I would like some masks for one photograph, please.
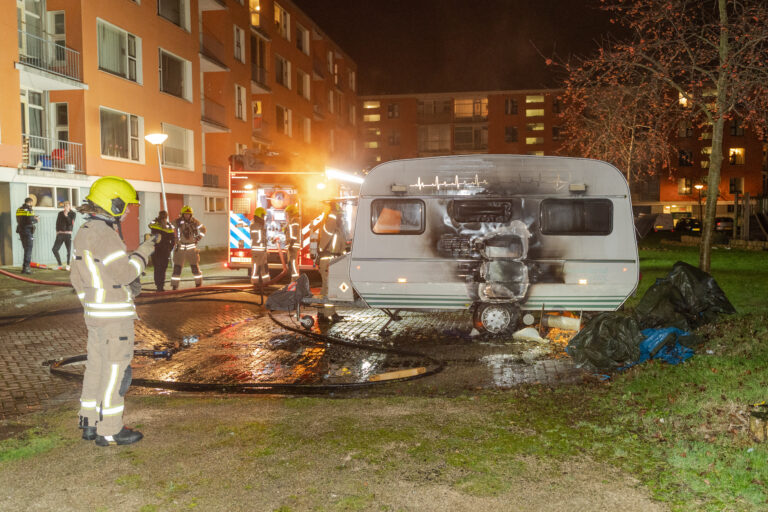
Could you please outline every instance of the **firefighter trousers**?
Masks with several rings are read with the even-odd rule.
[[[98,326],[88,325],[87,358],[82,391],[80,400],[81,404],[79,415],[88,419],[88,425],[97,427],[97,434],[103,436],[115,435],[123,428],[124,397],[131,383],[132,376],[130,365],[134,350],[134,319],[120,319],[102,323]]]
[[[270,276],[267,261],[267,251],[252,251],[252,258],[251,281],[252,285],[257,285],[259,282],[259,276],[261,276],[262,284],[266,283],[270,280]]]
[[[318,267],[322,282],[321,289],[321,295],[324,299],[328,299],[328,289],[329,267],[333,257],[323,256],[318,262]],[[325,304],[320,311],[327,317],[330,317],[337,313],[334,305]]]
[[[203,275],[199,267],[199,262],[200,258],[198,249],[196,248],[185,249],[177,248],[173,258],[174,266],[171,281],[172,287],[174,290],[178,288],[181,280],[181,276],[183,265],[188,261],[195,280],[195,286],[198,287],[202,286]]]
[[[154,271],[154,282],[158,291],[163,291],[168,264],[170,256],[170,249],[166,248],[159,248],[159,244],[152,255],[152,260]]]
[[[288,249],[288,265],[290,274],[290,278],[291,282],[296,281],[299,277],[298,263],[297,259],[299,251],[299,249],[297,248],[292,247]]]

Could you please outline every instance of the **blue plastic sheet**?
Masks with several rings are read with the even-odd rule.
[[[678,338],[681,336],[688,336],[690,333],[674,327],[654,329],[645,329],[640,332],[646,338],[639,344],[640,356],[638,360],[622,369],[625,369],[644,362],[650,359],[661,359],[670,364],[676,365],[688,359],[694,355],[694,350],[679,343]]]

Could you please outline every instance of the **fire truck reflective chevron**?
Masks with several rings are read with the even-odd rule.
[[[230,211],[229,218],[229,249],[245,248],[250,249],[251,245],[250,234],[250,222],[244,214],[236,213]],[[240,245],[241,241],[243,245]]]

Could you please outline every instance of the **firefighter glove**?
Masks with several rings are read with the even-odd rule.
[[[142,292],[141,287],[140,276],[133,281],[129,284],[130,290],[133,297],[137,297]]]

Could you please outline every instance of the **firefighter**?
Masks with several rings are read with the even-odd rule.
[[[288,259],[291,275],[291,282],[296,281],[299,277],[298,263],[297,259],[301,246],[299,208],[295,205],[290,205],[285,209],[286,217],[286,224],[285,229],[286,239],[285,244],[288,249]]]
[[[158,292],[164,291],[165,278],[168,264],[171,252],[175,244],[175,231],[173,225],[169,222],[167,211],[161,210],[158,214],[158,216],[149,226],[152,236],[158,236],[159,240],[155,247],[152,260],[154,271],[154,282]]]
[[[333,201],[328,211],[319,235],[318,244],[318,266],[322,281],[321,294],[323,298],[328,298],[328,276],[330,263],[335,258],[343,254],[346,240],[343,227],[343,212],[339,203]],[[318,322],[326,322],[330,319],[335,323],[343,318],[337,314],[334,306],[330,304],[325,304],[322,311],[318,312]]]
[[[264,217],[266,213],[265,208],[259,207],[255,209],[250,227],[252,258],[252,262],[251,283],[255,286],[260,283],[260,287],[271,279],[270,278],[267,261],[267,231]]]
[[[207,231],[204,225],[200,223],[197,219],[193,217],[193,210],[190,206],[186,205],[181,208],[181,215],[173,222],[176,233],[176,248],[173,259],[174,265],[171,281],[172,289],[176,290],[179,286],[181,278],[181,274],[184,263],[189,262],[195,281],[195,287],[201,287],[203,275],[199,267],[200,256],[197,244],[205,235]]]
[[[130,204],[139,204],[135,189],[125,179],[110,176],[100,178],[92,185],[85,204],[78,208],[79,213],[86,215],[86,221],[74,238],[70,280],[84,308],[84,315],[88,333],[87,348],[87,359],[80,402],[79,420],[83,440],[93,440],[100,446],[133,444],[143,438],[142,434],[123,425],[124,397],[131,383],[131,361],[134,350],[134,321],[137,317],[133,297],[140,292],[140,277],[154,249],[155,239],[147,240],[131,253],[127,253],[120,230],[120,222],[126,213]]]
[[[32,206],[33,202],[33,198],[27,197],[23,205],[16,210],[16,217],[17,225],[16,232],[19,234],[24,253],[21,273],[28,274],[32,273],[30,268],[32,255],[35,226],[39,220],[38,216],[34,214]]]

